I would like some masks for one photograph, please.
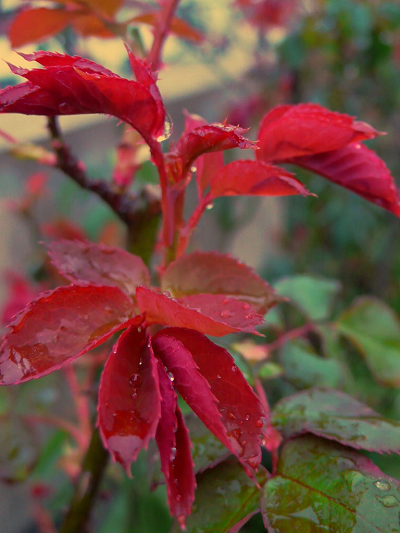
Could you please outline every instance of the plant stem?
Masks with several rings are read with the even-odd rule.
[[[107,451],[104,448],[98,430],[94,429],[91,439],[74,492],[69,509],[58,533],[84,533],[93,507],[102,478],[106,468],[109,456]]]
[[[164,0],[162,8],[159,14],[158,24],[154,31],[154,38],[152,46],[147,58],[152,67],[152,69],[156,71],[160,68],[162,50],[165,40],[168,35],[172,21],[180,0]]]

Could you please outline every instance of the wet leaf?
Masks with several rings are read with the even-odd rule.
[[[292,383],[297,389],[303,389],[318,386],[336,388],[340,388],[345,381],[343,368],[340,363],[336,360],[318,356],[306,343],[296,342],[291,342],[285,346],[281,357],[281,361],[284,371],[286,379]]]
[[[120,462],[130,476],[130,463],[135,460],[140,450],[147,447],[149,440],[155,436],[161,414],[159,380],[154,355],[145,329],[132,326],[121,335],[106,363],[102,374],[99,391],[98,412],[98,425],[104,445],[110,452],[114,460]]]
[[[383,453],[400,452],[400,423],[387,419],[345,393],[329,389],[316,388],[300,392],[285,398],[276,404],[273,410],[272,419],[273,424],[282,434],[286,438],[306,432],[337,441],[350,447]]]
[[[349,339],[363,355],[374,377],[380,382],[386,385],[396,387],[400,385],[400,325],[398,317],[393,310],[382,301],[371,297],[358,298],[346,312],[342,314],[337,323],[338,330]]]
[[[240,522],[244,523],[254,514],[260,510],[260,499],[261,491],[254,482],[247,477],[243,469],[237,461],[230,459],[203,473],[197,479],[198,487],[192,513],[188,518],[186,525],[188,533],[209,533],[213,532],[228,533]],[[261,467],[256,477],[258,484],[262,487],[266,481],[268,475],[265,468]],[[179,533],[178,525],[176,523],[170,533]]]
[[[166,373],[162,363],[158,360],[158,371],[162,401],[161,402],[161,418],[157,429],[156,438],[160,454],[162,471],[163,471],[167,487],[168,501],[171,514],[177,518],[180,524],[184,526],[186,517],[191,512],[196,484],[191,453],[191,444],[186,426],[181,412],[177,404],[177,397],[170,379]]]
[[[229,297],[234,297],[248,303],[260,313],[264,313],[274,305],[280,301],[280,297],[275,293],[274,289],[251,268],[228,255],[211,252],[195,252],[184,256],[171,263],[166,270],[161,281],[162,290],[169,291],[176,298],[200,293],[223,294]],[[249,311],[250,306],[246,306]]]
[[[302,275],[296,275],[279,280],[275,285],[276,290],[280,296],[289,298],[290,302],[295,305],[312,320],[324,320],[328,318],[331,312],[334,301],[342,286],[339,281],[314,276]]]
[[[157,137],[160,121],[159,106],[147,87],[135,81],[124,79],[97,64],[80,57],[48,52],[38,52],[22,56],[29,61],[36,61],[46,68],[29,70],[10,66],[13,72],[26,78],[27,82],[0,90],[0,113],[18,113],[49,116],[100,113],[114,116],[128,123],[140,133],[144,138]]]
[[[261,448],[266,432],[265,424],[266,414],[260,401],[235,364],[231,355],[223,348],[216,345],[200,333],[180,328],[167,328],[158,333],[153,340],[155,352],[161,359],[173,376],[175,386],[183,398],[213,434],[246,464],[253,469],[257,468],[261,459]],[[212,402],[207,409],[201,407],[202,393],[205,401]],[[195,383],[200,380],[203,393]]]
[[[115,332],[125,327],[132,321],[140,322],[142,317],[133,317],[133,308],[131,299],[116,287],[84,285],[72,285],[67,287],[61,287],[43,294],[29,305],[14,318],[0,348],[0,385],[15,384],[46,375],[104,342]]]
[[[394,179],[386,165],[372,150],[359,143],[353,143],[340,149],[331,152],[292,159],[292,163],[307,169],[326,178],[334,183],[352,191],[367,200],[395,214],[400,217],[400,197]]]
[[[303,436],[286,443],[279,459],[276,476],[266,481],[261,505],[264,522],[270,533],[326,533],[398,533],[400,529],[398,516],[400,508],[399,481],[385,475],[366,457],[341,445],[312,436]]]
[[[136,291],[136,297],[140,311],[146,314],[146,320],[148,324],[160,324],[193,329],[202,333],[215,336],[222,336],[237,331],[244,331],[250,333],[258,334],[254,327],[264,322],[262,316],[249,309],[243,309],[244,304],[233,298],[227,299],[226,310],[221,305],[226,296],[220,295],[196,295],[191,297],[183,298],[179,301],[174,299],[168,294],[158,293],[141,285]]]
[[[305,103],[296,105],[282,105],[274,108],[265,116],[261,124],[258,136],[260,150],[256,153],[257,159],[267,162],[284,162],[291,158],[310,155],[337,150],[353,142],[370,139],[380,134],[374,128],[363,122],[356,121],[350,116],[331,111],[317,104]]]
[[[119,248],[88,242],[65,240],[59,240],[48,245],[49,254],[54,265],[62,275],[71,281],[85,281],[90,283],[102,285],[117,286],[129,295],[134,295],[137,286],[142,284],[146,285],[150,284],[150,274],[142,259]]]
[[[19,12],[13,20],[9,30],[9,37],[12,48],[18,48],[30,43],[36,43],[47,39],[57,34],[66,28],[80,12],[76,10],[70,11],[59,9],[50,9],[43,7],[38,8],[27,8]]]
[[[210,193],[212,199],[223,196],[247,195],[260,196],[278,196],[295,195],[300,194],[304,196],[310,194],[301,182],[291,173],[282,168],[267,164],[261,161],[243,160],[232,162],[222,167],[212,178]]]

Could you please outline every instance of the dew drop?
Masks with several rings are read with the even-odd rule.
[[[389,495],[388,496],[382,497],[376,497],[377,501],[387,508],[391,508],[399,505],[400,502],[399,502],[395,496]]]
[[[237,372],[237,370],[238,370],[236,366],[232,366],[231,370],[233,371],[231,372]]]
[[[250,313],[251,314],[246,315],[245,318],[246,320],[250,320],[250,319],[254,318],[254,315]]]
[[[216,375],[217,379],[221,379],[221,375],[219,374]]]
[[[228,412],[228,415],[227,415],[229,419],[233,420],[237,418],[236,417],[234,413],[232,412]]]
[[[172,447],[171,449],[170,460],[172,462],[175,460],[177,451],[176,447]]]
[[[141,375],[136,373],[131,376],[129,380],[129,383],[132,387],[139,388],[141,384],[142,380]]]
[[[182,500],[182,496],[179,494],[177,494],[176,497],[176,501],[179,502]]]
[[[248,421],[250,420],[250,416],[248,413],[245,417],[245,420]]]
[[[377,481],[373,484],[379,489],[385,491],[390,490],[390,485],[388,482],[384,481]]]
[[[190,171],[194,173],[195,172],[197,171],[197,167],[193,166],[190,168]]]
[[[247,303],[243,303],[242,305],[242,309],[245,310],[246,310],[250,309],[250,305]]]
[[[230,301],[229,298],[225,298],[222,303],[225,305],[227,305],[229,302]]]
[[[164,125],[164,129],[163,134],[160,135],[157,139],[157,141],[161,143],[162,142],[166,140],[172,135],[173,129],[173,124],[171,118],[167,115],[166,114],[166,119]]]
[[[168,298],[172,297],[171,296],[171,293],[168,291],[163,291],[163,292],[162,294]]]
[[[244,439],[241,444],[242,444],[243,447],[245,447],[247,443],[246,439],[245,441]]]
[[[175,378],[174,377],[173,373],[172,372],[168,372],[167,374],[170,381],[173,382]]]
[[[211,203],[207,205],[206,208],[208,210],[209,210],[213,209],[214,205],[215,204]]]
[[[255,423],[256,426],[259,427],[263,427],[264,424],[262,420],[260,419],[258,419]]]
[[[222,318],[228,318],[232,316],[232,313],[227,310],[223,310],[220,314]]]

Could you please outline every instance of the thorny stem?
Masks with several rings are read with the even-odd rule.
[[[57,162],[55,166],[66,174],[82,188],[95,193],[107,203],[123,222],[130,226],[134,224],[137,209],[137,205],[140,201],[137,197],[133,197],[125,192],[122,193],[113,189],[112,185],[103,180],[97,181],[91,180],[86,174],[83,163],[76,158],[64,141],[62,135],[58,122],[57,117],[48,117],[48,127],[52,141],[53,147],[57,156]]]

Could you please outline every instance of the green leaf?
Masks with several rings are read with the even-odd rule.
[[[288,343],[285,347],[281,357],[281,362],[288,380],[296,387],[300,389],[309,388],[317,385],[326,387],[339,388],[343,384],[344,380],[343,372],[341,364],[337,361],[333,359],[327,359],[319,356],[309,347],[307,343],[298,341],[296,342]]]
[[[312,436],[304,436],[288,442],[284,447],[278,463],[277,475],[265,484],[262,502],[262,511],[265,525],[270,533],[399,533],[400,489],[400,482],[385,475],[366,457],[341,445]]]
[[[329,317],[334,300],[341,287],[340,283],[334,280],[311,276],[303,275],[298,275],[285,278],[275,284],[275,288],[279,295],[287,297],[305,314],[312,320],[323,320]]]
[[[251,516],[260,509],[260,503],[261,491],[256,485],[246,474],[244,469],[237,460],[232,458],[198,476],[195,500],[192,511],[186,522],[186,532],[191,533],[227,533],[239,522],[245,523],[245,519]],[[261,466],[256,476],[258,484],[262,487],[266,483],[268,472]],[[170,533],[176,533],[180,532],[179,526],[175,523]]]
[[[400,385],[400,325],[399,318],[391,308],[377,298],[365,297],[357,300],[346,312],[342,314],[337,323],[338,330],[348,338],[363,355],[371,371],[376,379],[383,384],[396,387]]]
[[[304,391],[283,399],[275,405],[272,416],[272,423],[282,434],[286,438],[302,433],[309,432],[319,436],[334,440],[354,448],[387,453],[394,452],[400,453],[400,423],[386,419],[367,406],[357,401],[343,392],[315,388]]]
[[[283,368],[277,364],[273,362],[268,362],[262,366],[258,371],[258,377],[265,380],[272,379],[274,379],[281,376],[284,372]]]

